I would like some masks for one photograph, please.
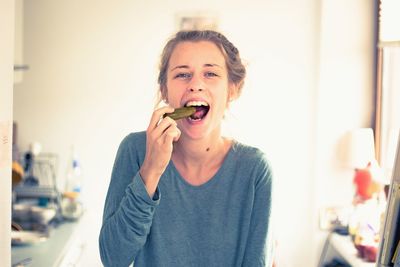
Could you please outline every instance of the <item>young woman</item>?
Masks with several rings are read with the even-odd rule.
[[[114,165],[104,210],[103,223],[99,238],[101,259],[105,266],[127,266],[133,262],[135,267],[146,266],[252,266],[271,266],[270,222],[272,177],[271,169],[262,151],[221,135],[221,125],[227,105],[239,96],[242,89],[246,72],[236,48],[226,37],[216,31],[183,31],[178,33],[166,44],[162,55],[158,80],[162,100],[169,105],[154,111],[146,132],[131,133],[121,142]],[[175,121],[166,115],[183,106],[195,106],[196,112],[189,117]]]

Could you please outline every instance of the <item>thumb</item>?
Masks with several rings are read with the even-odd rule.
[[[177,128],[176,130],[176,134],[173,139],[174,142],[178,141],[181,135],[181,131]]]
[[[164,144],[166,145],[170,144],[171,146],[174,140],[175,141],[179,139],[180,135],[180,131],[177,129],[171,129],[166,132],[165,131],[165,135]]]

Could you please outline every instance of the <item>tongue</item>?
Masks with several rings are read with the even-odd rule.
[[[192,119],[201,119],[206,115],[207,111],[207,107],[201,106],[196,106],[195,109],[196,107],[196,112],[192,115],[191,116]]]

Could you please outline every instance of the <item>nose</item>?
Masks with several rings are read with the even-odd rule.
[[[193,75],[193,76],[188,85],[188,90],[192,92],[198,91],[200,92],[204,90],[205,88],[205,86],[203,81],[200,76],[199,78],[198,75]]]

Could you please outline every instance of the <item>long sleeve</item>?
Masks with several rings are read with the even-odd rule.
[[[271,169],[267,168],[268,164],[262,165],[257,174],[258,178],[255,188],[255,194],[250,224],[249,234],[242,266],[245,267],[272,266],[272,241],[270,220],[272,200],[272,176]]]
[[[159,203],[159,192],[157,191],[153,199],[149,197],[139,173],[139,160],[137,148],[131,138],[125,138],[119,147],[113,169],[104,209],[103,222],[99,238],[100,256],[104,266],[127,266],[131,264],[145,243],[151,227],[155,208]]]

